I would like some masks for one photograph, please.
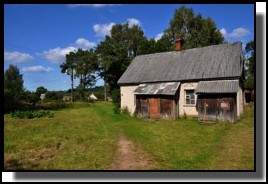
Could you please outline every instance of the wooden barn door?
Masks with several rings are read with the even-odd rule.
[[[201,94],[198,98],[198,104],[197,106],[199,119],[204,120],[217,119],[218,115],[217,98],[212,96],[208,97],[209,96],[201,96]]]
[[[159,118],[159,99],[157,98],[149,98],[149,110],[150,118],[155,119]]]
[[[161,117],[165,119],[169,119],[174,118],[173,109],[173,100],[171,99],[166,99],[162,98],[161,100],[160,98],[160,111]]]
[[[235,96],[231,95],[199,95],[198,98],[198,104],[197,106],[199,119],[202,120],[207,120],[218,119],[222,120],[233,121],[232,122],[236,120],[236,112],[237,114],[236,107],[236,100]]]
[[[236,102],[235,97],[225,97],[227,98],[222,98],[218,100],[219,104],[218,102],[218,107],[219,111],[218,118],[222,120],[227,120],[232,122],[236,120],[236,112],[237,114],[236,107]]]
[[[139,116],[145,117],[149,117],[149,111],[148,98],[145,96],[136,96],[136,114]]]

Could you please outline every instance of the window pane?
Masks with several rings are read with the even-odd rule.
[[[186,104],[190,104],[190,99],[186,99]]]
[[[195,104],[195,95],[194,90],[185,90],[185,103],[188,104]]]

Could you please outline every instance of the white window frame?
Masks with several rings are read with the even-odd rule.
[[[191,106],[196,105],[196,97],[195,90],[193,89],[185,89],[184,92],[185,93],[184,98],[184,103],[185,101],[184,105]],[[187,95],[187,91],[193,91],[193,94]],[[187,100],[188,98],[190,102],[191,103],[187,104]],[[190,95],[194,95],[194,99],[190,97],[192,96]],[[194,103],[192,103],[191,104],[192,100],[194,100]]]

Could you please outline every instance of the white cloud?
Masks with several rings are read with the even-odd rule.
[[[37,53],[37,54],[42,56],[53,63],[61,63],[65,60],[66,54],[67,54],[72,51],[78,50],[80,48],[84,50],[90,49],[96,46],[96,44],[95,42],[91,42],[88,40],[84,38],[78,38],[74,44],[71,44],[74,46],[71,46],[63,48],[58,47],[51,49],[47,50],[49,51],[44,51],[41,53]]]
[[[164,33],[163,32],[158,34],[157,34],[155,38],[155,41],[157,41],[162,37]]]
[[[73,51],[77,49],[74,47],[69,47],[63,48],[57,47],[53,49],[49,49],[48,51],[41,52],[43,53],[37,53],[40,55],[44,57],[54,63],[62,63],[65,59],[66,54],[67,54],[72,51]]]
[[[22,70],[25,72],[49,72],[54,70],[54,69],[49,67],[47,68],[43,66],[39,66],[41,65],[37,66],[25,67],[24,66]]]
[[[134,26],[135,25],[137,25],[141,27],[141,22],[137,19],[133,18],[129,18],[128,20],[127,18],[127,22],[130,28]]]
[[[111,32],[110,32],[112,28],[115,24],[114,22],[109,22],[111,23],[101,24],[96,24],[93,26],[93,30],[95,31],[97,37],[105,37],[105,35],[106,35],[110,36]],[[129,18],[125,23],[129,23],[128,24],[130,28],[134,26],[135,25],[137,25],[141,27],[141,22],[137,19],[133,18]]]
[[[220,29],[220,31],[223,37],[226,37],[227,36],[227,32],[225,28],[221,28],[223,29]]]
[[[234,29],[229,35],[229,37],[235,38],[239,38],[244,37],[250,34],[250,31],[246,30],[248,29],[242,28],[236,28],[238,29]]]
[[[110,32],[112,28],[113,24],[114,25],[116,24],[112,22],[111,23],[103,24],[96,24],[93,26],[93,30],[96,32],[96,36],[100,37],[104,37],[105,35],[109,35],[110,37]]]
[[[96,43],[92,42],[89,41],[83,38],[80,38],[76,40],[76,44],[78,48],[86,49],[90,49],[96,46]]]
[[[16,51],[11,52],[5,51],[4,54],[4,60],[9,62],[12,63],[20,63],[25,62],[31,60],[32,60],[35,58],[29,54],[25,53],[23,53]]]
[[[233,29],[231,33],[228,33],[226,29],[224,28],[220,29],[220,31],[225,38],[237,39],[241,39],[242,38],[249,35],[250,33],[250,31],[245,28],[240,27],[240,28]]]
[[[122,4],[73,4],[68,6],[72,8],[83,7],[87,7],[100,8],[110,6],[119,6]]]

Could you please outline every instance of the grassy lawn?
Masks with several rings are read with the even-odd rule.
[[[75,107],[54,111],[55,117],[51,118],[27,119],[14,119],[7,115],[4,116],[4,165],[5,169],[12,170],[34,169],[41,170],[59,169],[60,170],[109,170],[113,160],[116,156],[117,144],[119,137],[123,135],[134,142],[136,146],[147,152],[154,162],[155,169],[166,170],[229,170],[233,169],[246,170],[254,170],[254,109],[253,105],[245,106],[244,113],[244,117],[235,123],[220,123],[213,125],[200,125],[196,118],[180,119],[173,121],[153,121],[131,117],[124,115],[117,115],[113,113],[113,106],[108,103],[97,103],[92,106],[85,104],[73,105]]]

